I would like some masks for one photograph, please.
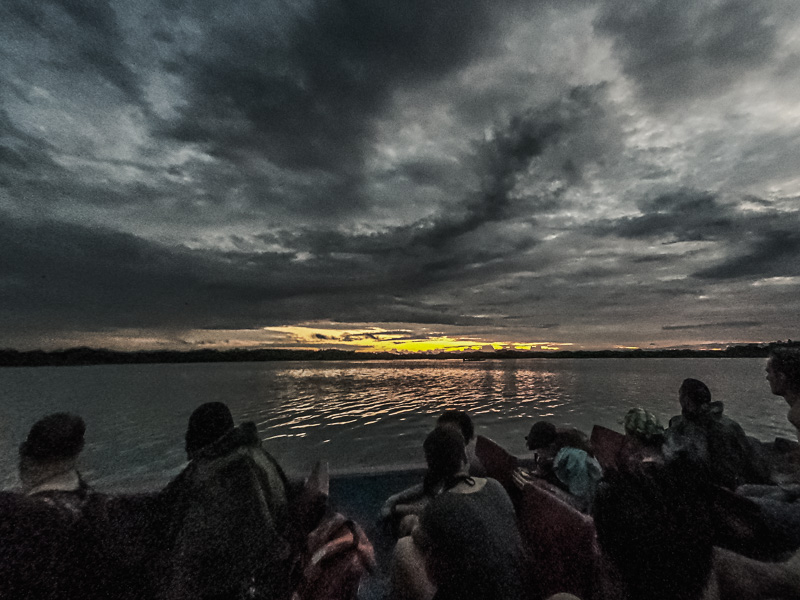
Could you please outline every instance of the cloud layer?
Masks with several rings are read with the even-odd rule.
[[[35,4],[13,0],[0,7],[0,293],[0,317],[9,345],[21,348],[90,344],[134,347],[138,345],[360,343],[374,336],[515,344],[561,343],[582,347],[673,345],[797,338],[800,276],[800,122],[795,104],[800,68],[796,6],[791,2],[704,1],[685,7],[663,0],[550,3],[378,1],[276,3],[241,0],[229,3],[51,1]],[[317,335],[281,337],[296,326],[318,327]]]

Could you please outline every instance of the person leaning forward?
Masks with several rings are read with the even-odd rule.
[[[263,449],[254,423],[248,422],[235,427],[228,407],[221,402],[202,404],[190,417],[186,435],[186,450],[189,464],[162,492],[167,514],[167,538],[159,596],[167,600],[261,598],[278,600],[290,597],[292,561],[301,543],[292,526],[289,498],[289,483],[282,469],[272,456]]]

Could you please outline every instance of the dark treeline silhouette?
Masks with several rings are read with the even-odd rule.
[[[271,349],[240,349],[224,350],[208,349],[188,351],[143,351],[127,352],[83,347],[52,351],[21,351],[10,349],[0,350],[0,366],[71,366],[117,364],[240,362],[283,361],[378,360],[437,359],[459,360],[464,359],[586,358],[766,358],[772,346],[800,346],[800,342],[789,340],[759,344],[734,345],[721,350],[665,349],[646,350],[642,349],[626,350],[533,351],[511,350],[483,351],[457,351],[433,353],[377,353],[335,349],[315,350]]]

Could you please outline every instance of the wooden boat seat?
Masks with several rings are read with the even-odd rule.
[[[486,476],[498,480],[513,498],[513,491],[515,487],[513,480],[513,473],[518,465],[518,458],[507,451],[501,446],[489,438],[478,434],[476,441],[476,445],[475,452],[485,469]]]
[[[546,598],[555,593],[564,592],[573,594],[584,600],[591,600],[596,584],[599,553],[593,519],[570,506],[549,492],[540,483],[530,482],[522,488],[518,505],[518,516],[520,531],[529,553],[531,570],[541,597]]]
[[[552,485],[536,478],[526,478],[521,486],[515,485],[513,474],[519,463],[518,459],[492,440],[480,435],[476,440],[476,454],[486,468],[487,476],[497,479],[508,491],[516,506],[520,532],[527,549],[530,562],[529,570],[537,589],[536,597],[545,598],[560,592],[572,593],[584,600],[591,600],[597,577],[597,564],[599,553],[593,519],[568,504],[551,491]]]
[[[609,469],[613,469],[617,467],[617,457],[624,444],[626,439],[625,435],[600,425],[594,425],[590,438],[590,443],[594,454],[604,471]]]

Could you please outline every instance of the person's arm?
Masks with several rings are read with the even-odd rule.
[[[381,519],[388,519],[397,509],[398,505],[410,505],[416,503],[424,497],[424,489],[421,483],[404,490],[389,497],[384,503],[380,511],[380,515]],[[405,514],[410,514],[406,512]]]

